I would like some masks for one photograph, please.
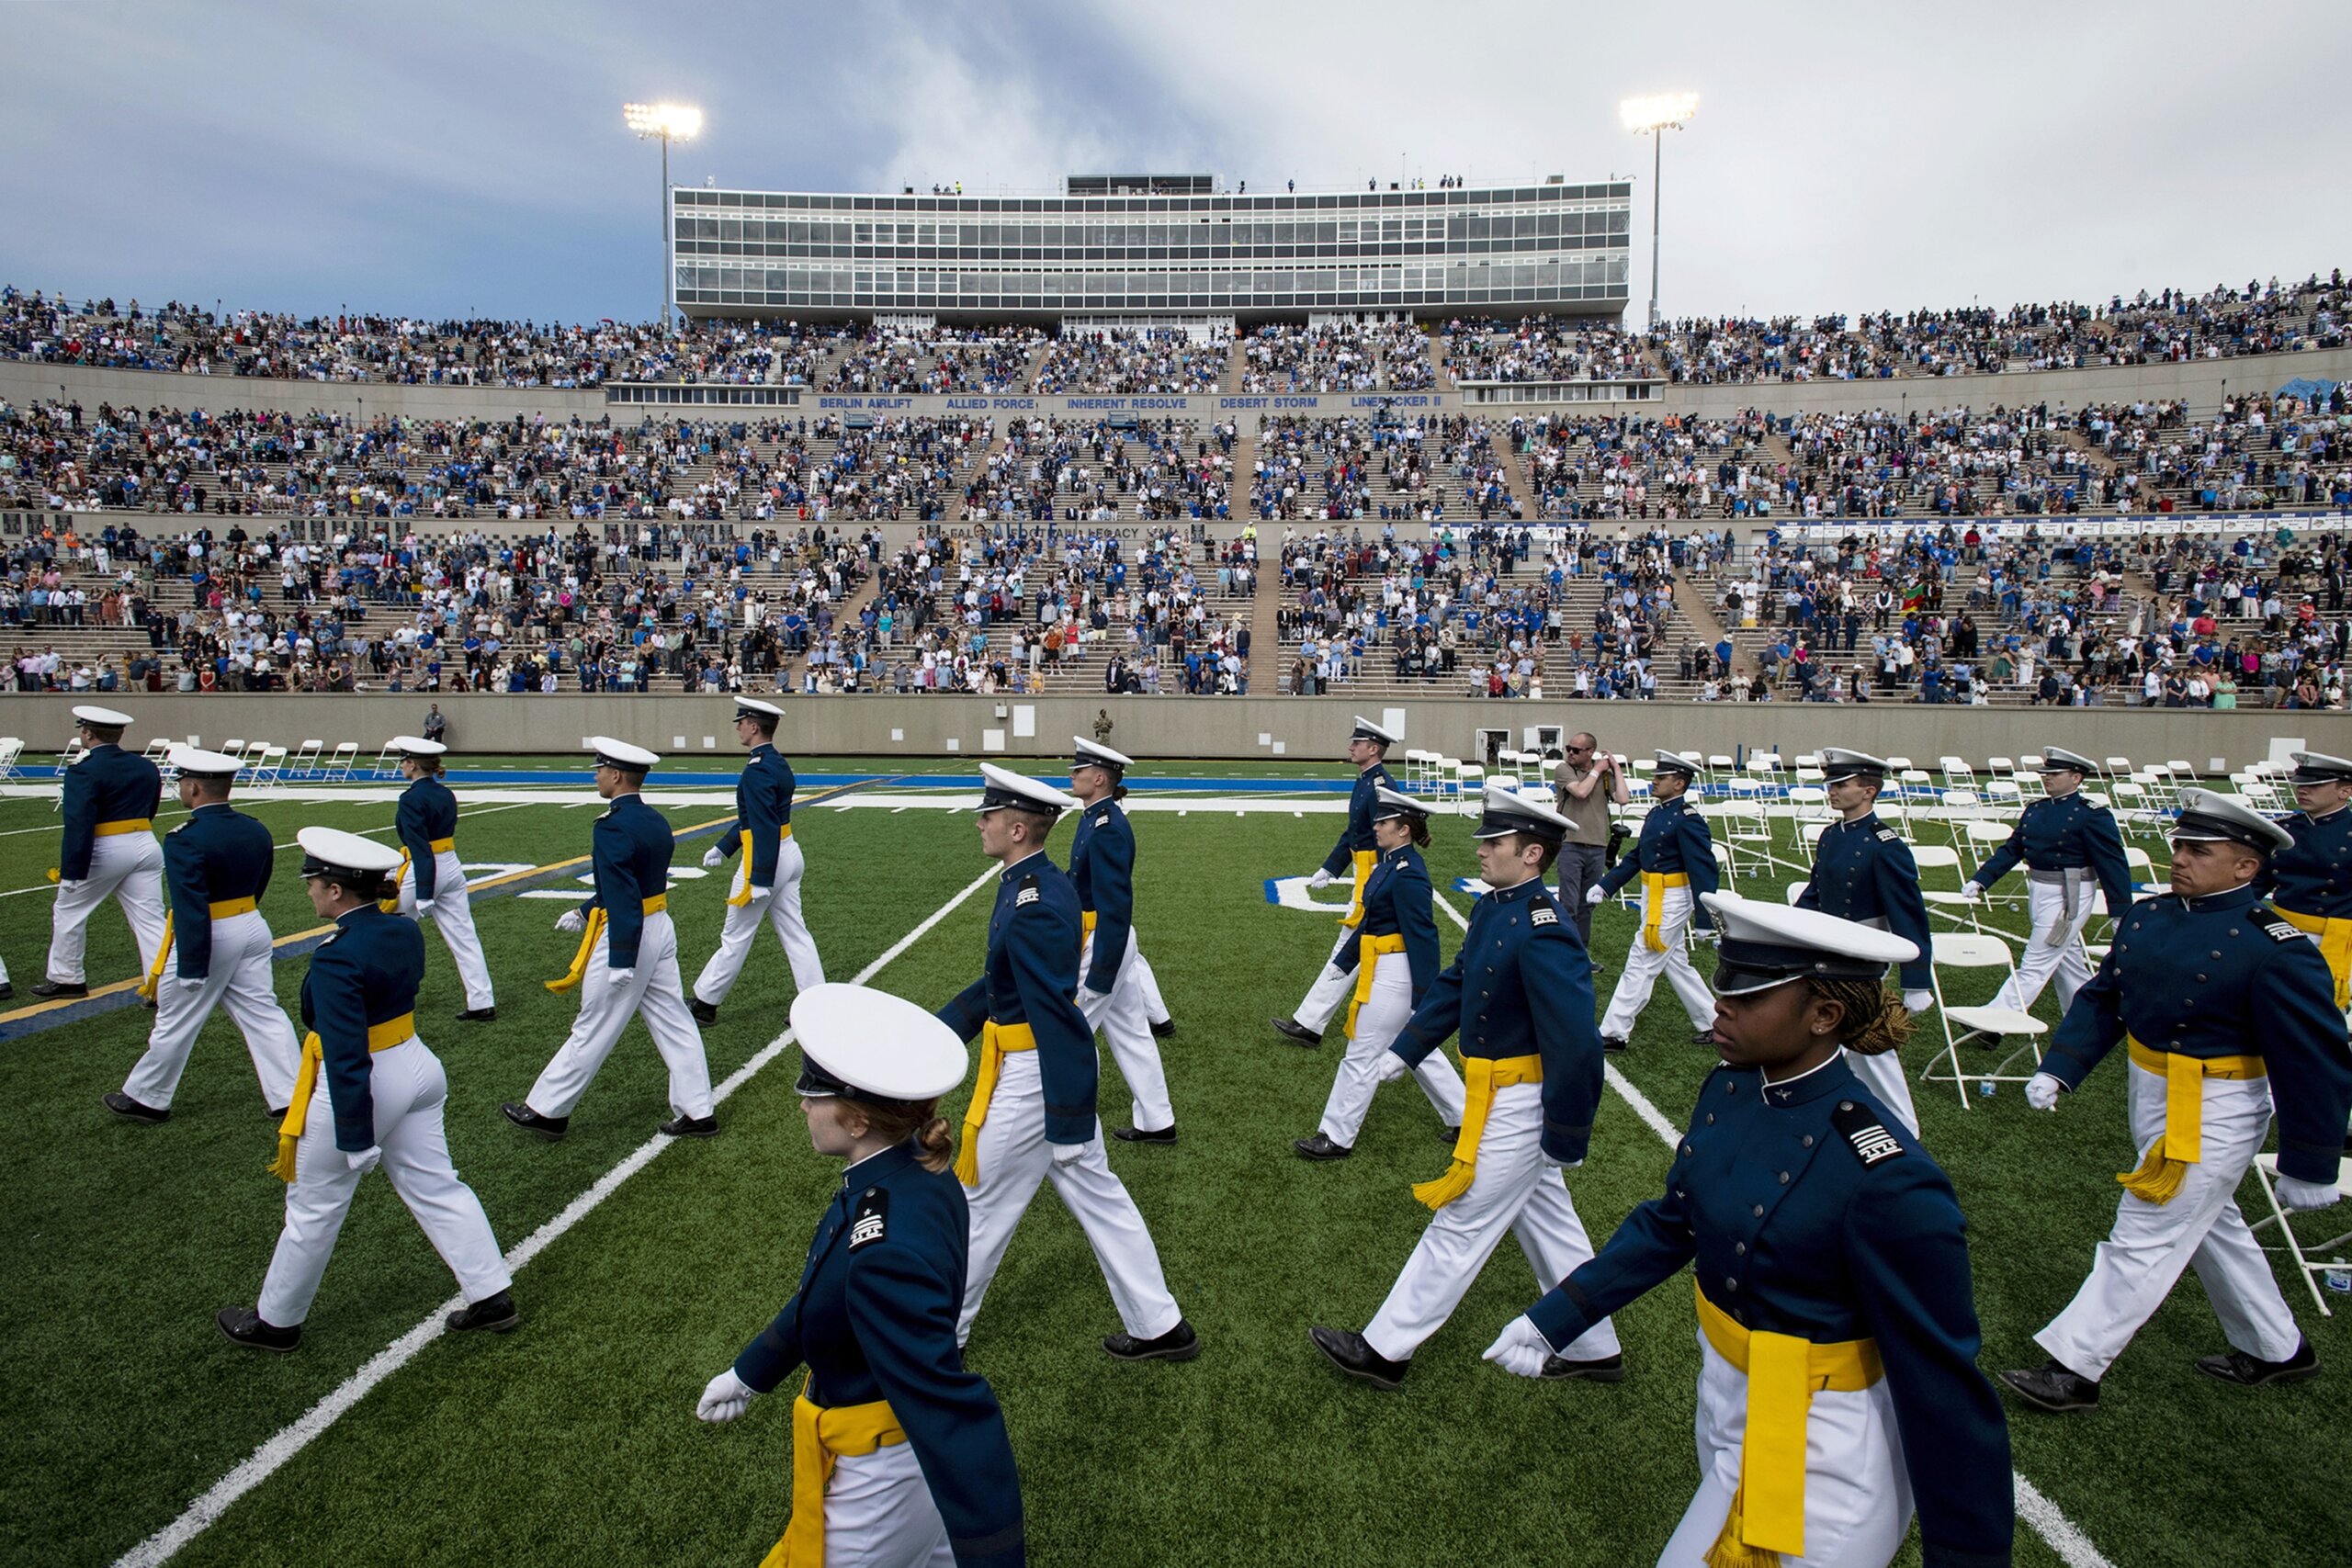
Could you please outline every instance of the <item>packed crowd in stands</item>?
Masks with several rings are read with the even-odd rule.
[[[1539,415],[1532,420],[1513,419],[1509,436],[1522,463],[1540,520],[1587,523],[1621,518],[1665,519],[1743,516],[1769,512],[1771,493],[1785,479],[1787,465],[1771,461],[1765,446],[1766,419],[1752,410],[1731,418]]]
[[[1485,321],[1447,322],[1446,373],[1452,383],[1607,381],[1643,378],[1654,374],[1643,359],[1636,341],[1615,327],[1532,316],[1512,324]]]
[[[962,519],[1107,524],[1126,516],[1149,521],[1228,517],[1235,426],[1224,422],[1204,437],[1194,422],[1170,419],[1114,424],[1106,419],[1088,423],[1033,418],[1012,421],[1003,447],[990,454],[985,471],[966,493]]]
[[[1249,332],[1242,343],[1243,372],[1239,389],[1246,393],[1321,393],[1421,390],[1435,386],[1436,375],[1425,333],[1408,320],[1378,325],[1266,323]]]
[[[1488,423],[1459,414],[1403,421],[1260,416],[1249,507],[1261,521],[1443,521],[1450,497],[1482,523],[1521,520],[1522,506],[1508,483]]]
[[[1054,339],[1038,363],[1030,390],[1039,394],[1175,394],[1216,392],[1224,381],[1231,352],[1231,333],[1223,327],[1196,337],[1173,329],[1069,331]]]
[[[1022,391],[1030,359],[1047,339],[1035,328],[932,328],[911,333],[876,327],[847,334],[834,343],[841,355],[825,375],[820,390],[857,394],[935,395]]]

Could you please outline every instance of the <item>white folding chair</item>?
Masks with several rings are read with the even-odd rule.
[[[2003,986],[2015,973],[2014,960],[2007,943],[1992,936],[1975,933],[1936,933],[1931,936],[1931,983],[1947,1044],[1922,1069],[1918,1081],[1954,1083],[1964,1109],[1969,1107],[1970,1085],[2028,1081],[2032,1074],[2011,1074],[2007,1069],[2021,1057],[2030,1055],[2037,1069],[2041,1060],[2038,1039],[2049,1027],[2028,1012],[1990,1006],[1952,1006],[1944,998],[1944,970],[1998,971]],[[1989,1072],[1970,1072],[1962,1064],[1958,1043],[1962,1033],[2000,1037],[2015,1035],[2025,1037],[2025,1046],[2002,1058]]]
[[[1462,763],[1457,765],[1454,782],[1455,808],[1459,814],[1476,814],[1477,807],[1476,803],[1483,797],[1486,771],[1480,764]]]
[[[388,741],[379,751],[371,771],[371,776],[378,779],[397,778],[399,766],[402,754],[394,745]]]
[[[324,772],[328,782],[347,782],[356,763],[357,747],[356,742],[345,741],[336,745],[325,766]]]
[[[287,772],[307,777],[317,768],[323,743],[320,739],[304,739],[287,763]]]
[[[2275,1224],[2278,1228],[2280,1239],[2277,1245],[2262,1242],[2266,1251],[2288,1253],[2323,1316],[2334,1315],[2317,1279],[2324,1273],[2345,1271],[2346,1264],[2340,1257],[2316,1261],[2313,1255],[2337,1254],[2352,1241],[2352,1229],[2322,1241],[2305,1242],[2295,1234],[2289,1213],[2278,1201],[2276,1185],[2278,1176],[2276,1153],[2263,1153],[2256,1156],[2254,1168],[2271,1212],[2268,1217],[2254,1222],[2249,1228],[2257,1234]],[[2348,1176],[2341,1161],[2335,1178],[2339,1187]]]
[[[0,780],[16,780],[21,776],[17,765],[22,754],[24,743],[19,737],[0,738]]]
[[[257,789],[277,790],[282,788],[288,750],[282,746],[261,746],[250,765],[253,771],[252,784]]]

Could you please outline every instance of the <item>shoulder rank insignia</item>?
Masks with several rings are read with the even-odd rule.
[[[888,1195],[887,1189],[874,1188],[867,1190],[862,1197],[854,1212],[849,1234],[848,1250],[854,1252],[886,1238]]]
[[[1113,812],[1106,807],[1094,818],[1094,822],[1097,827],[1106,826],[1111,818]]]
[[[1905,1155],[1901,1143],[1883,1123],[1872,1111],[1857,1100],[1842,1100],[1832,1115],[1833,1126],[1851,1145],[1866,1168]]]
[[[1023,877],[1019,885],[1015,901],[1016,908],[1038,903],[1042,897],[1037,876],[1033,874]]]
[[[1875,837],[1881,841],[1894,842],[1899,840],[1900,835],[1893,829],[1882,826],[1876,830]]]
[[[1556,910],[1545,905],[1536,905],[1530,911],[1531,927],[1557,926],[1558,917]]]
[[[2304,939],[2306,933],[2288,922],[2267,908],[2258,907],[2250,912],[2251,919],[2272,938],[2274,942],[2284,943]]]

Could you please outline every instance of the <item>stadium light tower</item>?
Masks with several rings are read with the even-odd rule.
[[[670,210],[669,146],[673,141],[684,141],[695,138],[702,128],[703,115],[698,107],[669,103],[624,105],[625,123],[641,140],[659,138],[662,144],[662,222],[664,233],[663,277],[660,318],[665,333],[670,330],[674,274],[673,224]]]
[[[1664,130],[1682,129],[1694,115],[1699,103],[1697,94],[1677,93],[1632,97],[1621,101],[1621,118],[1625,129],[1636,134],[1651,134],[1654,140],[1653,216],[1653,276],[1648,320],[1650,330],[1657,330],[1660,318],[1658,300],[1658,240],[1660,208],[1659,176],[1662,172],[1662,145]]]

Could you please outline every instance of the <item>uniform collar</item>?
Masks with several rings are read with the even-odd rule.
[[[1776,1082],[1765,1082],[1758,1069],[1758,1089],[1766,1104],[1777,1108],[1787,1108],[1809,1103],[1850,1086],[1856,1079],[1845,1051],[1840,1050],[1816,1067],[1796,1077]]]
[[[754,761],[760,760],[763,754],[775,755],[775,748],[772,741],[763,740],[750,750],[749,757]]]
[[[1685,807],[1690,797],[1687,793],[1671,798],[1655,801],[1652,808],[1653,812],[1676,810]]]
[[[2258,897],[2255,885],[2250,883],[2225,892],[2201,897],[2181,897],[2183,907],[2193,912],[2219,912],[2247,907],[2256,901]]]
[[[1841,818],[1836,825],[1841,829],[1858,829],[1875,827],[1879,821],[1873,810],[1849,821]]]
[[[336,919],[336,925],[340,928],[347,929],[354,919],[358,917],[382,914],[379,907],[374,904],[363,904],[346,911]]]
[[[1513,903],[1522,901],[1539,894],[1544,890],[1544,883],[1539,875],[1509,888],[1490,890],[1488,897],[1501,903]]]
[[[843,1189],[874,1184],[896,1173],[915,1161],[915,1151],[910,1142],[892,1146],[846,1168],[842,1175]]]
[[[228,813],[233,811],[232,803],[225,801],[207,802],[193,808],[191,817],[201,817],[208,813]]]
[[[1005,865],[1001,869],[1000,874],[1001,882],[1010,882],[1017,871],[1023,865],[1044,854],[1045,851],[1041,847],[1018,860]]]
[[[2315,824],[2332,821],[2342,816],[2348,810],[2352,810],[2352,807],[2341,806],[2325,814],[2303,813],[2307,819]]]

